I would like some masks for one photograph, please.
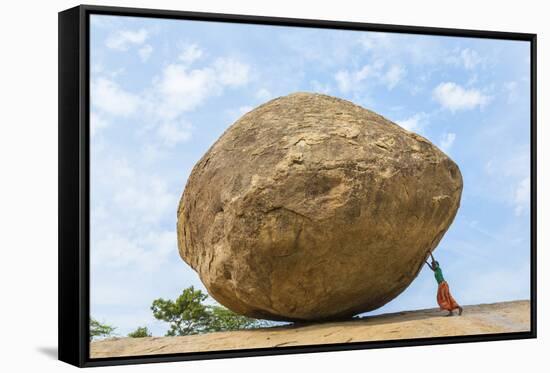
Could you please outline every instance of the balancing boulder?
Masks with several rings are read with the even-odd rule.
[[[448,156],[426,139],[404,129],[381,116],[345,100],[320,94],[296,93],[269,101],[246,114],[224,132],[194,167],[185,187],[177,213],[178,246],[180,255],[198,274],[211,295],[220,303],[237,313],[256,318],[297,321],[339,319],[381,307],[402,292],[416,277],[428,253],[436,247],[458,212],[462,190],[462,177],[458,167]]]

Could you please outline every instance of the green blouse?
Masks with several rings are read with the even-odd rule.
[[[437,282],[439,284],[444,281],[445,281],[443,276],[441,268],[438,265],[434,270],[434,275]]]

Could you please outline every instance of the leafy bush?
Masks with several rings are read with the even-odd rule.
[[[100,323],[100,322],[91,317],[90,320],[90,340],[93,340],[94,338],[103,337],[108,337],[112,336],[113,333],[116,328],[110,325]]]
[[[150,333],[147,327],[138,327],[136,330],[128,334],[128,337],[135,338],[151,337],[152,335],[151,331]]]
[[[174,301],[161,298],[154,300],[151,309],[155,318],[169,323],[170,327],[165,336],[180,336],[210,332],[217,331],[223,331],[245,329],[266,326],[269,324],[265,321],[246,317],[235,313],[222,306],[217,306],[207,305],[202,303],[208,299],[208,295],[203,293],[200,289],[196,290],[192,286],[183,290],[182,294]]]

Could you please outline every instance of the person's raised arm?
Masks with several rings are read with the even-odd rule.
[[[432,271],[434,271],[434,269],[426,260],[425,262]]]

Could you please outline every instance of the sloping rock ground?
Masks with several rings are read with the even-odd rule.
[[[530,302],[525,300],[516,301],[465,306],[463,316],[446,317],[446,311],[431,309],[411,311],[364,317],[347,321],[304,324],[227,332],[220,332],[179,337],[119,338],[114,338],[91,343],[91,358],[157,354],[256,348],[271,348],[276,347],[386,340],[498,333],[530,331]]]

